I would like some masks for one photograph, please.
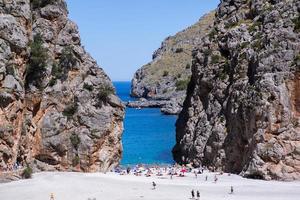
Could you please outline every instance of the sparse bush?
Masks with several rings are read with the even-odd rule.
[[[211,58],[211,63],[214,64],[219,63],[220,59],[220,56],[218,55],[212,55]]]
[[[163,73],[163,77],[165,77],[169,75],[169,72],[168,71],[164,71]]]
[[[108,100],[109,95],[114,94],[114,90],[111,86],[107,85],[105,85],[101,87],[97,95],[98,100],[101,102],[102,102],[106,103]]]
[[[46,49],[41,45],[43,45],[43,41],[41,35],[40,36],[39,34],[35,36],[33,41],[30,46],[31,51],[30,55],[29,64],[27,65],[26,72],[26,86],[28,87],[31,83],[35,85],[36,87],[41,88],[41,83],[46,71],[46,62],[48,58],[48,55]]]
[[[86,83],[84,83],[83,88],[89,91],[93,91],[94,89],[93,85],[90,85]]]
[[[66,106],[64,110],[63,111],[63,115],[68,117],[69,118],[73,116],[77,111],[78,107],[78,104],[75,102],[71,103],[70,105]]]
[[[57,83],[57,79],[53,78],[49,81],[49,86],[52,87]]]
[[[15,67],[13,65],[9,65],[7,66],[6,67],[6,74],[10,75],[15,76]]]
[[[73,133],[70,137],[70,140],[73,147],[77,150],[79,145],[81,141],[79,136]]]
[[[256,28],[259,28],[262,24],[262,22],[258,21],[254,22],[251,26],[248,27],[248,31],[251,32],[257,31],[256,30]]]
[[[77,61],[76,56],[74,54],[73,48],[70,46],[68,46],[64,48],[60,57],[60,61],[59,62],[61,68],[66,69],[68,70],[73,68],[75,65]]]
[[[208,56],[212,54],[212,50],[210,49],[205,49],[203,53],[204,53],[205,56]]]
[[[175,53],[180,53],[184,51],[183,48],[177,48],[175,51]]]
[[[28,166],[23,170],[22,175],[22,177],[25,179],[30,179],[32,176],[33,171],[31,167],[29,166]]]
[[[75,167],[80,163],[80,159],[78,155],[76,155],[72,160],[72,166]]]
[[[54,77],[56,78],[54,79],[61,79],[63,75],[63,71],[62,68],[55,63],[54,63],[52,67],[51,75]]]
[[[185,79],[187,80],[178,80],[176,83],[176,91],[179,91],[186,90],[189,82],[190,82],[190,79]]]
[[[300,32],[300,16],[298,17],[294,19],[293,18],[294,28],[295,32]]]
[[[192,66],[188,63],[185,68],[188,69],[192,68],[190,67]]]
[[[225,24],[225,29],[227,29],[235,27],[238,25],[238,22],[233,22]]]
[[[210,40],[212,40],[215,36],[216,34],[217,36],[217,31],[214,27],[209,34],[210,35],[208,35]]]
[[[55,3],[56,0],[33,0],[29,1],[31,2],[32,9],[33,7],[34,9],[44,7],[49,4]]]

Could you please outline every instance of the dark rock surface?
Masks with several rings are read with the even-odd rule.
[[[183,164],[190,163],[196,166],[203,165],[232,173],[241,174],[247,177],[256,178],[282,180],[291,180],[300,179],[300,48],[300,2],[296,0],[271,1],[263,0],[223,0],[218,8],[213,31],[201,41],[193,55],[192,77],[189,86],[183,110],[177,122],[177,143],[173,150],[173,154],[176,161]]]

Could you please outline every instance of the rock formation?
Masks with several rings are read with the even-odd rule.
[[[153,61],[143,67],[136,72],[132,81],[132,89],[131,94],[133,97],[144,98],[158,101],[165,100],[169,102],[162,107],[162,112],[169,114],[177,114],[181,111],[186,92],[187,85],[190,79],[191,73],[192,50],[201,40],[204,35],[209,32],[213,24],[214,12],[211,12],[203,17],[194,25],[176,34],[175,36],[169,37],[163,42],[161,47],[153,53]],[[157,103],[157,107],[160,107],[161,103]]]
[[[4,169],[11,169],[16,163],[23,166],[30,165],[36,170],[87,171],[106,171],[118,165],[122,151],[121,138],[123,127],[124,106],[116,96],[111,81],[97,63],[82,47],[77,25],[68,19],[67,5],[64,0],[0,0],[0,171]]]
[[[192,70],[192,77],[188,87],[187,95],[182,112],[177,122],[177,143],[173,150],[175,160],[180,163],[191,163],[196,166],[203,165],[227,172],[241,174],[247,177],[266,179],[287,180],[300,179],[300,40],[300,2],[296,0],[222,0],[217,11],[214,28],[202,41],[194,52]]]

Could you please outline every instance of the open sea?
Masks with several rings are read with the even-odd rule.
[[[152,108],[142,109],[126,108],[126,112],[124,124],[124,129],[122,141],[123,145],[123,157],[120,164],[123,166],[139,164],[147,164],[152,165],[156,164],[161,165],[174,163],[171,151],[175,143],[175,124],[177,117],[173,116],[161,115],[160,109]],[[131,82],[114,82],[117,91],[117,95],[124,101],[134,100],[130,95]]]

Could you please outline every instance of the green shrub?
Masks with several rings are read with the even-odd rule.
[[[211,58],[211,63],[214,64],[219,63],[220,59],[220,56],[218,55],[212,55]]]
[[[262,41],[258,39],[257,40],[256,39],[252,45],[252,47],[256,50],[261,50],[263,47]]]
[[[169,75],[169,72],[168,71],[164,71],[163,73],[163,77],[165,77]]]
[[[240,23],[237,22],[233,22],[225,24],[225,29],[227,29],[235,27]]]
[[[30,179],[32,176],[33,171],[31,167],[29,166],[28,166],[23,170],[22,175],[22,177],[25,179]]]
[[[215,36],[215,34],[216,36],[218,32],[217,31],[214,27],[208,35],[210,40],[212,40]]]
[[[57,79],[53,78],[49,81],[49,86],[52,87],[57,83]]]
[[[78,155],[76,155],[72,160],[72,166],[75,167],[80,163],[80,159]]]
[[[83,88],[89,91],[93,91],[94,89],[93,85],[90,85],[86,83],[84,83]]]
[[[107,85],[103,85],[99,90],[98,95],[97,93],[97,97],[100,102],[105,102],[105,104],[108,100],[109,95],[114,94],[114,90],[111,86]]]
[[[180,53],[184,51],[183,48],[177,48],[175,51],[175,53]]]
[[[190,79],[185,79],[187,80],[178,80],[176,83],[176,91],[179,91],[186,90],[188,86],[188,84],[190,81]]]
[[[68,70],[73,68],[77,61],[76,56],[74,54],[73,48],[70,46],[68,46],[64,48],[60,57],[60,62],[59,60],[60,67]]]
[[[73,116],[77,111],[78,107],[78,104],[75,102],[71,103],[70,105],[66,106],[64,110],[63,111],[63,115],[68,117],[69,118]]]
[[[77,150],[79,145],[81,141],[79,136],[75,134],[73,134],[70,136],[70,140],[73,147]]]
[[[205,56],[208,56],[212,54],[212,50],[210,49],[205,49],[203,53],[204,53]]]
[[[293,20],[295,33],[296,31],[297,33],[300,32],[300,16],[298,17],[294,19]]]
[[[15,67],[13,65],[9,65],[7,66],[6,67],[6,74],[10,75],[15,76]]]
[[[61,67],[55,63],[54,63],[52,67],[51,75],[54,77],[56,78],[54,79],[61,79],[63,75],[63,71]]]
[[[251,32],[257,31],[256,30],[256,28],[259,28],[262,24],[262,22],[258,21],[254,22],[251,26],[248,27],[248,31]]]
[[[46,62],[48,58],[48,55],[46,49],[41,45],[43,45],[43,41],[41,35],[39,35],[39,34],[35,36],[33,41],[30,46],[31,51],[30,53],[29,64],[27,65],[26,72],[26,78],[25,83],[28,88],[29,84],[34,84],[36,87],[41,88],[41,83],[46,71]]]
[[[37,8],[45,7],[46,5],[55,3],[56,0],[30,0],[32,8],[36,9]]]

